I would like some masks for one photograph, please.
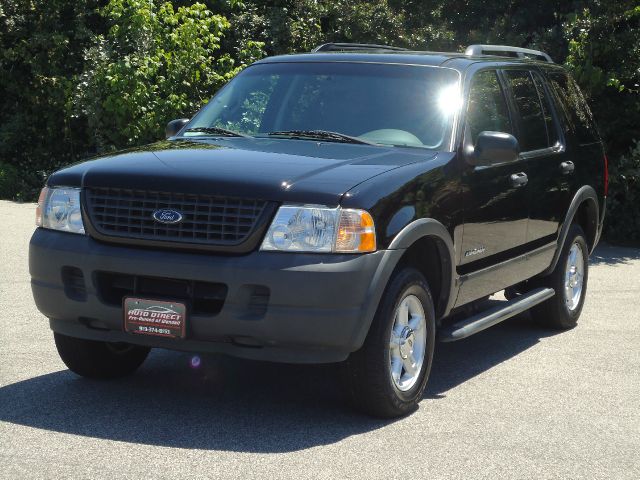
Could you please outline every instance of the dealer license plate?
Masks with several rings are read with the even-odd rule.
[[[169,338],[184,338],[186,330],[186,307],[185,303],[145,299],[130,297],[125,297],[123,302],[124,318],[124,328],[126,332],[137,334],[157,336]]]

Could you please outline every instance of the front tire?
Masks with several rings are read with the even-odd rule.
[[[60,356],[68,369],[81,376],[96,379],[107,379],[123,377],[132,373],[143,363],[149,353],[150,348],[123,343],[114,343],[82,339],[59,334],[54,332],[55,343]]]
[[[351,354],[344,366],[345,389],[355,408],[369,415],[385,418],[402,416],[416,409],[427,383],[432,364],[435,341],[435,317],[433,301],[428,285],[422,274],[413,268],[406,268],[394,274],[386,289],[364,344],[361,349]]]
[[[533,318],[540,323],[551,328],[563,330],[575,328],[583,307],[587,289],[588,277],[588,260],[589,252],[584,232],[579,225],[573,224],[570,228],[566,240],[554,271],[548,276],[538,280],[534,286],[550,287],[556,291],[555,296],[543,303],[534,307],[531,311]]]

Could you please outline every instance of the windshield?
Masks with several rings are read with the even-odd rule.
[[[245,69],[215,96],[189,123],[182,136],[216,136],[216,129],[224,129],[244,135],[282,137],[305,138],[301,132],[309,132],[309,137],[318,136],[318,132],[334,132],[377,144],[419,147],[431,149],[448,149],[454,114],[460,106],[458,75],[454,70],[436,67],[336,62],[332,63],[274,63],[258,64]],[[337,140],[337,136],[325,136],[327,141]]]

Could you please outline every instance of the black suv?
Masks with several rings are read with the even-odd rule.
[[[464,54],[417,52],[376,45],[326,44],[307,54],[267,58],[247,68],[222,89],[193,118],[170,121],[165,141],[70,166],[51,175],[40,197],[36,230],[30,243],[30,270],[35,304],[50,322],[61,358],[74,373],[93,378],[118,377],[135,371],[153,347],[199,352],[216,352],[267,361],[310,363],[341,362],[347,394],[358,408],[373,415],[391,417],[411,412],[421,398],[431,369],[435,341],[459,340],[526,310],[548,326],[564,329],[575,327],[586,295],[589,256],[601,235],[607,190],[607,160],[589,110],[575,82],[543,52],[502,46],[473,45]],[[507,300],[497,304],[482,300],[504,289]]]

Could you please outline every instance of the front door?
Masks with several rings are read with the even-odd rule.
[[[487,166],[465,166],[462,176],[464,211],[463,239],[460,251],[459,268],[460,273],[472,271],[483,266],[509,258],[520,247],[526,242],[528,215],[528,205],[527,168],[526,163],[519,161]],[[465,127],[465,148],[474,145],[479,133],[483,131],[494,131],[515,134],[502,87],[495,70],[482,70],[474,75],[470,85]]]

